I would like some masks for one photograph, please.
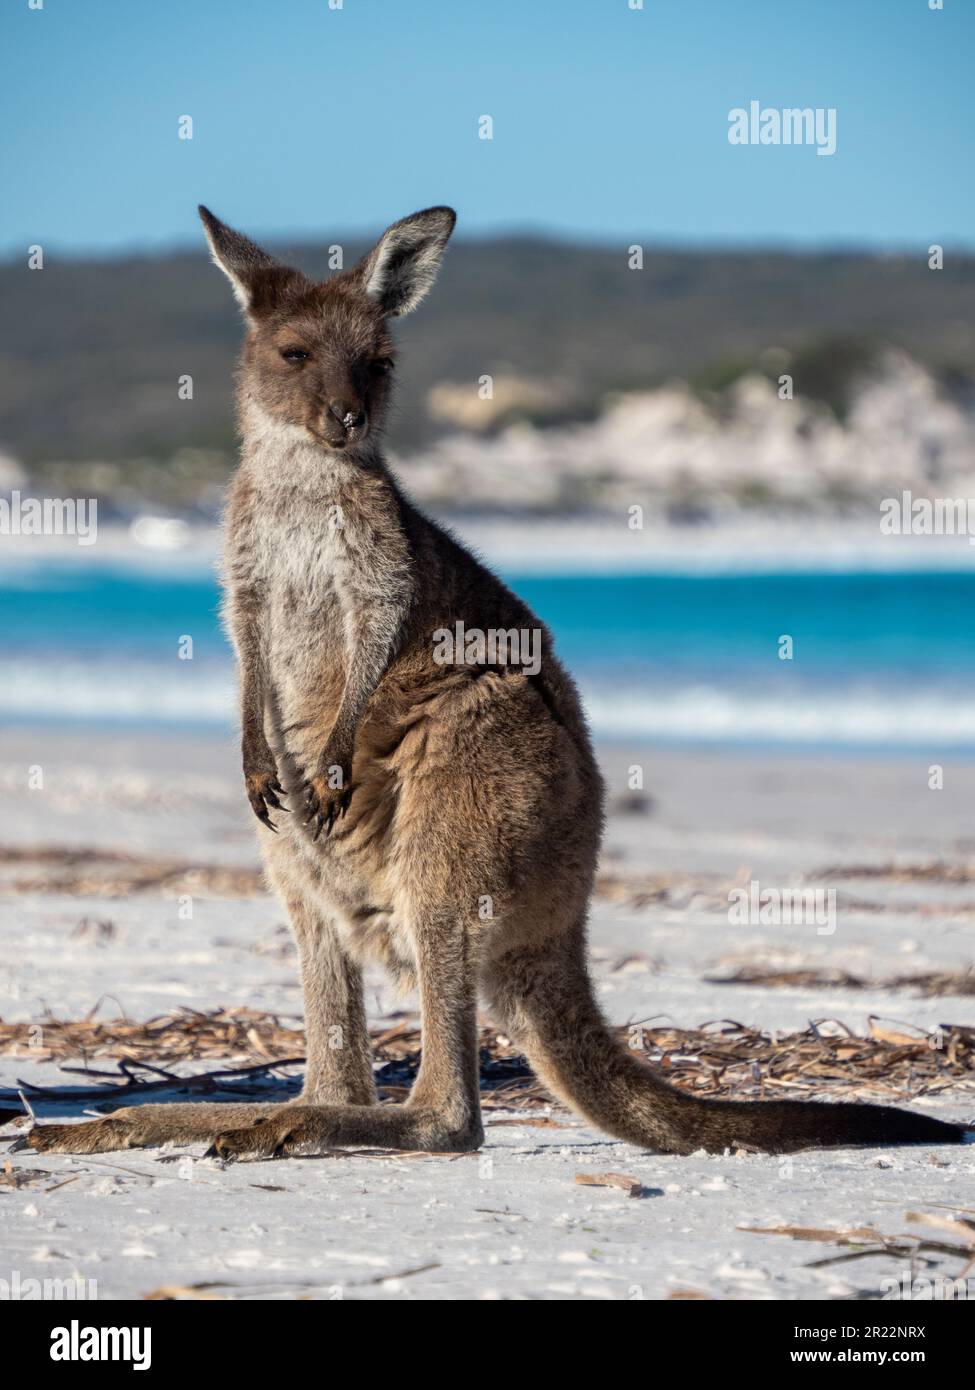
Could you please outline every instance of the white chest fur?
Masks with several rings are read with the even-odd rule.
[[[341,590],[348,559],[344,515],[341,500],[343,484],[347,483],[347,465],[329,460],[318,447],[297,443],[254,460],[256,504],[253,514],[253,543],[257,569],[272,598],[283,595],[316,606]]]

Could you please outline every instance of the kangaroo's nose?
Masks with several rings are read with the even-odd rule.
[[[360,427],[365,421],[365,415],[362,410],[341,399],[335,399],[329,402],[330,413],[348,430]]]

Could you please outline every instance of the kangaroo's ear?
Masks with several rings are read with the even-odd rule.
[[[457,215],[450,207],[438,206],[412,214],[389,227],[374,247],[355,268],[366,294],[377,302],[386,314],[399,316],[410,312],[423,298],[434,282],[446,244],[454,228]]]
[[[203,222],[212,260],[228,277],[236,297],[246,314],[256,314],[272,306],[282,285],[296,276],[297,272],[280,265],[266,252],[254,243],[222,222],[202,204],[198,210]]]

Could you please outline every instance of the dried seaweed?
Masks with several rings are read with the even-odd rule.
[[[586,1186],[611,1187],[623,1191],[629,1198],[638,1198],[645,1195],[645,1188],[639,1180],[626,1175],[614,1172],[602,1172],[598,1173],[580,1173],[575,1176],[575,1183]]]
[[[19,893],[54,893],[75,896],[122,897],[141,892],[162,892],[175,895],[191,894],[224,897],[245,897],[259,895],[266,891],[261,870],[250,866],[226,866],[188,862],[183,859],[167,859],[97,848],[68,848],[52,846],[0,846],[0,865],[30,865],[34,871],[29,877],[5,878],[4,891]]]
[[[37,845],[0,846],[0,875],[5,893],[52,894],[113,898],[148,892],[203,895],[231,898],[261,896],[266,890],[262,873],[256,866],[203,863],[93,847]],[[727,911],[730,882],[724,874],[680,872],[634,874],[605,869],[596,878],[595,897],[634,910],[657,905],[676,910]],[[802,876],[805,882],[860,879],[902,883],[914,882],[956,885],[975,884],[975,866],[934,861],[922,864],[831,865]],[[899,903],[896,910],[923,916],[970,916],[975,914],[975,902],[948,901]],[[889,904],[845,897],[844,907],[861,912],[889,911]],[[19,866],[29,866],[30,874],[18,876]]]
[[[0,1172],[0,1188],[7,1187],[17,1189],[45,1179],[49,1179],[51,1175],[48,1170],[43,1170],[24,1168],[15,1168],[8,1158]]]
[[[975,969],[909,974],[870,980],[839,969],[792,968],[782,969],[764,969],[760,967],[743,966],[732,974],[705,977],[705,983],[747,985],[765,987],[791,987],[795,988],[906,991],[929,997],[975,996]]]
[[[859,1227],[843,1229],[814,1228],[786,1225],[771,1227],[756,1227],[740,1226],[739,1230],[753,1234],[786,1236],[792,1239],[846,1247],[849,1253],[811,1261],[808,1267],[815,1268],[881,1255],[891,1256],[913,1262],[920,1256],[928,1254],[945,1255],[963,1260],[962,1267],[952,1278],[964,1278],[975,1263],[975,1223],[960,1217],[949,1219],[921,1212],[908,1212],[905,1217],[908,1223],[928,1226],[961,1238],[961,1244],[910,1234],[887,1234],[873,1227]]]
[[[835,878],[852,879],[883,879],[894,882],[930,882],[960,884],[975,884],[975,866],[945,863],[942,859],[919,864],[900,864],[893,862],[878,864],[852,864],[832,865],[816,871],[809,877],[821,879]]]
[[[633,1025],[617,1030],[622,1044],[643,1043],[633,1055],[654,1063],[678,1088],[709,1097],[759,1098],[784,1094],[799,1098],[827,1092],[830,1098],[903,1100],[950,1091],[975,1092],[975,1028],[945,1024],[932,1035],[874,1019],[870,1037],[860,1037],[835,1020],[820,1020],[798,1033],[774,1034],[722,1019],[695,1029]],[[92,1089],[64,1088],[64,1097],[101,1100],[125,1093],[181,1089],[242,1091],[304,1061],[304,1030],[272,1014],[241,1007],[204,1012],[182,1008],[143,1022],[99,1019],[94,1011],[80,1021],[46,1017],[38,1023],[0,1023],[0,1053],[58,1062],[64,1071],[94,1081]],[[510,1040],[489,1027],[481,1028],[480,1051],[483,1102],[486,1108],[533,1110],[553,1102]],[[402,1098],[417,1072],[421,1038],[415,1018],[406,1015],[388,1027],[372,1029],[377,1084],[386,1100]],[[190,1075],[181,1069],[218,1061],[235,1065]],[[31,1094],[52,1096],[52,1090],[30,1085]],[[18,1093],[0,1091],[0,1101],[14,1102]]]
[[[3,873],[5,891],[16,893],[53,893],[77,896],[120,897],[144,892],[191,893],[227,897],[251,897],[266,892],[263,875],[257,867],[218,865],[93,847],[65,847],[45,845],[21,846],[0,846],[0,872],[8,865],[14,872]],[[722,880],[716,876],[692,877],[685,874],[663,874],[637,877],[600,874],[596,886],[596,896],[639,908],[653,902],[679,903],[696,894],[706,894],[719,906],[728,901]],[[28,876],[16,876],[21,865],[30,868]]]

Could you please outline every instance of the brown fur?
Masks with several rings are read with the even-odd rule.
[[[602,828],[603,792],[576,690],[555,656],[550,636],[526,606],[459,544],[404,498],[377,444],[389,396],[393,348],[387,320],[412,308],[429,286],[454,221],[448,209],[431,209],[393,225],[363,263],[321,285],[289,270],[202,210],[215,260],[231,279],[248,319],[238,393],[244,452],[226,510],[225,610],[240,666],[244,776],[270,878],[288,908],[298,944],[305,996],[308,1062],[303,1093],[292,1105],[141,1105],[83,1125],[35,1127],[29,1140],[36,1149],[80,1151],[202,1139],[227,1158],[318,1152],[337,1144],[468,1151],[482,1143],[475,1013],[480,994],[554,1093],[612,1135],[660,1151],[720,1150],[737,1142],[772,1151],[854,1143],[959,1142],[962,1129],[919,1115],[874,1106],[706,1102],[675,1091],[613,1040],[598,1009],[587,973],[585,923]],[[376,958],[420,992],[423,1060],[409,1101],[397,1107],[377,1106],[362,1002],[361,965]],[[435,658],[435,633],[460,621],[469,629],[534,630],[542,641],[540,670],[500,660],[441,665]]]

